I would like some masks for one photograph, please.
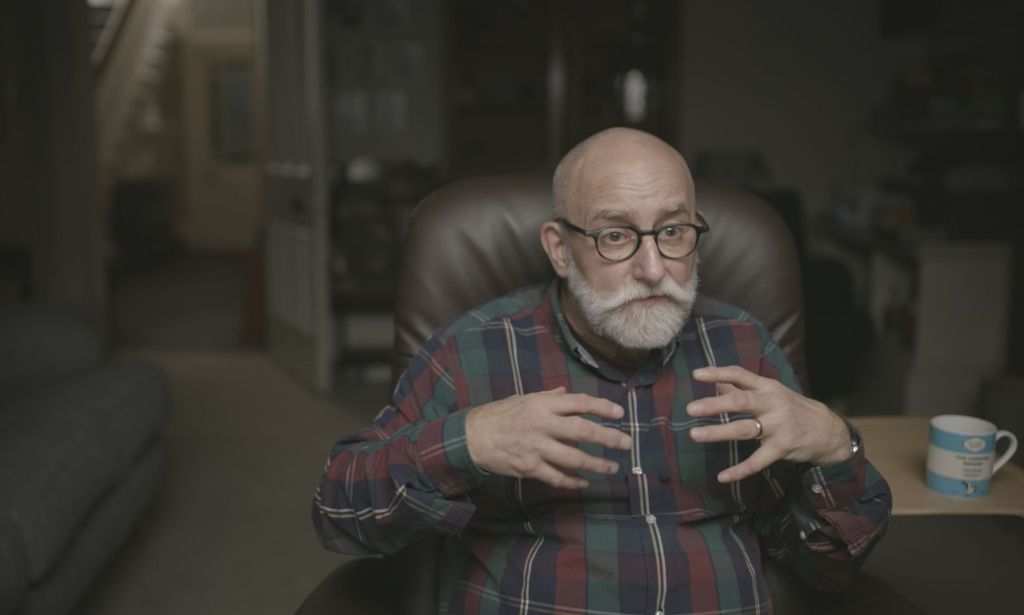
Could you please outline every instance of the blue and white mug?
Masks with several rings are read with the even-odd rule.
[[[1009,431],[997,429],[993,423],[976,417],[959,415],[939,415],[930,420],[929,445],[926,466],[926,484],[933,489],[947,495],[970,498],[984,496],[989,492],[992,475],[1013,456],[1017,448],[1017,438]],[[996,461],[996,442],[1002,438],[1010,438],[1010,444],[1005,453]]]

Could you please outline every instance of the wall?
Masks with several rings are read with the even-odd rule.
[[[809,215],[831,207],[833,190],[839,186],[864,185],[901,169],[909,155],[867,134],[868,111],[883,101],[898,63],[913,61],[913,51],[880,39],[876,3],[859,0],[769,0],[690,0],[683,10],[680,145],[689,161],[701,150],[757,150],[767,159],[774,184],[797,186]]]
[[[264,217],[259,146],[263,139],[257,134],[250,134],[253,149],[248,157],[236,159],[221,158],[213,142],[218,120],[214,115],[214,80],[220,68],[248,68],[250,73],[249,130],[256,133],[262,125],[259,106],[255,100],[253,16],[251,3],[247,0],[222,0],[215,2],[192,0],[183,4],[182,22],[179,31],[182,68],[179,85],[182,125],[183,212],[182,227],[183,239],[191,249],[199,251],[246,251],[254,245]]]
[[[37,156],[31,135],[32,129],[27,111],[27,98],[31,90],[40,87],[35,83],[39,80],[24,60],[34,50],[23,30],[14,24],[23,23],[31,8],[23,3],[1,2],[0,7],[0,106],[0,246],[31,248],[35,233],[35,209],[30,205],[34,199],[34,186],[26,172],[28,159]]]
[[[84,0],[69,2],[45,3],[7,3],[0,23],[7,76],[3,88],[6,133],[0,142],[0,242],[27,248],[32,256],[34,298],[76,305],[99,315],[106,303],[103,258],[103,227],[94,207],[95,175],[92,92],[92,72],[89,63],[88,19]]]

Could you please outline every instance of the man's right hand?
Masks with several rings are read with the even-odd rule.
[[[583,489],[589,483],[575,473],[582,471],[611,475],[619,470],[615,462],[585,453],[573,444],[577,442],[588,442],[611,448],[628,450],[631,446],[631,438],[619,430],[603,426],[580,416],[584,413],[617,421],[624,416],[624,409],[613,402],[583,394],[568,394],[563,386],[553,390],[512,397],[478,406],[470,410],[466,418],[467,445],[473,461],[484,470],[501,475],[536,479],[560,488]]]

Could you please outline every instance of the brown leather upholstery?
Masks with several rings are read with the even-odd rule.
[[[396,328],[392,372],[396,380],[414,353],[433,331],[450,319],[475,306],[520,287],[552,279],[553,274],[539,240],[539,225],[552,216],[550,176],[534,174],[484,177],[456,182],[426,197],[415,214],[405,246],[395,316]],[[696,187],[697,205],[712,229],[700,240],[701,293],[732,303],[752,313],[769,329],[792,362],[806,390],[807,383],[804,356],[803,304],[798,263],[793,240],[780,217],[757,197],[740,189],[698,181]]]
[[[552,215],[550,177],[540,175],[506,175],[463,180],[440,189],[425,198],[414,215],[404,249],[395,315],[396,328],[392,369],[395,380],[428,336],[450,319],[475,306],[520,287],[552,279],[553,274],[539,240],[539,226]],[[775,211],[749,192],[716,184],[696,182],[697,205],[712,229],[700,240],[701,293],[735,304],[751,313],[767,327],[785,351],[806,389],[802,296],[797,256],[790,232]],[[402,614],[431,613],[436,607],[437,540],[423,540],[384,560],[366,559],[344,565],[327,577],[299,609],[301,615],[318,615],[330,613]],[[766,572],[778,613],[805,613],[802,590],[779,592],[778,588],[795,584],[786,574],[768,565]],[[401,591],[388,591],[388,583],[401,581]]]

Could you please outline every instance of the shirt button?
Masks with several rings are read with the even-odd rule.
[[[641,466],[637,466],[632,468],[632,473],[636,475],[640,475],[643,474],[643,470]]]
[[[806,540],[807,536],[806,532],[802,530],[799,532],[799,536],[801,540]]]
[[[645,516],[645,520],[647,524],[652,525],[656,524],[656,519],[655,515],[651,514],[649,514]]]
[[[823,487],[819,484],[813,484],[811,487],[811,491],[816,494],[821,494],[823,491]]]

